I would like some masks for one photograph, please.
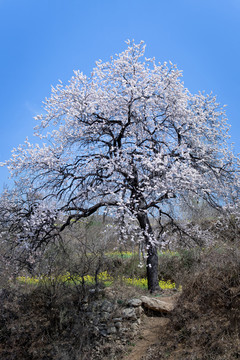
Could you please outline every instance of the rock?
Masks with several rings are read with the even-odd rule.
[[[101,311],[106,312],[110,312],[112,311],[114,306],[113,305],[112,303],[106,300],[104,301],[103,302],[101,306]]]
[[[115,317],[117,318],[113,318],[113,322],[121,322],[122,320],[122,318],[120,317]]]
[[[104,295],[107,297],[112,299],[115,298],[116,294],[114,290],[111,288],[105,288],[104,291]]]
[[[138,307],[142,305],[142,301],[141,299],[133,298],[135,299],[130,299],[128,302],[128,306],[134,307]]]
[[[130,328],[134,331],[136,331],[138,329],[139,325],[135,322],[131,324]]]
[[[92,322],[93,322],[93,325],[96,326],[98,325],[99,321],[99,317],[95,317]]]
[[[101,336],[106,337],[108,334],[107,330],[105,329],[101,329],[99,332]]]
[[[111,314],[108,312],[101,312],[100,315],[100,317],[102,321],[107,321],[111,318]]]
[[[81,307],[82,311],[86,311],[88,309],[88,305],[86,302],[84,305],[83,303]]]
[[[96,289],[94,287],[93,289],[89,289],[89,293],[91,294],[95,294],[96,293]]]
[[[134,308],[127,308],[122,310],[122,314],[123,318],[131,320],[137,320],[137,317],[136,312]]]
[[[94,301],[90,303],[88,307],[88,310],[91,312],[97,312],[99,309],[101,304],[102,303],[98,301]]]
[[[115,325],[116,329],[119,330],[122,328],[122,323],[120,322],[116,322]]]
[[[82,300],[82,304],[87,304],[88,302],[88,296],[85,296]]]
[[[144,311],[143,307],[141,306],[140,306],[136,308],[136,313],[137,317],[141,317],[141,316]]]
[[[124,333],[128,333],[129,329],[130,328],[122,327],[121,326],[121,330],[120,328],[121,332],[120,330],[121,334]]]
[[[110,335],[111,334],[115,334],[117,331],[115,326],[112,326],[107,329],[107,333]]]
[[[174,305],[165,301],[154,298],[151,298],[146,296],[142,296],[141,299],[144,306],[149,309],[159,312],[170,312],[174,309]]]

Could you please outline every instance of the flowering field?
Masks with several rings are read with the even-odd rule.
[[[113,252],[108,252],[104,254],[108,257],[117,257],[125,259],[132,258],[130,257],[137,256],[138,254],[138,252],[126,251],[111,251]],[[165,251],[158,251],[158,256],[162,256],[164,255],[171,256],[179,256],[179,253],[176,251],[172,251],[169,250]]]
[[[80,284],[83,282],[90,285],[95,283],[95,276],[87,275],[83,277],[74,275],[73,277],[70,273],[65,273],[67,274],[54,277],[41,276],[39,277],[29,277],[21,276],[16,279],[20,282],[25,283],[32,285],[37,285],[43,283],[48,283],[57,282],[69,284]],[[121,281],[128,285],[135,286],[143,289],[147,289],[147,278],[129,278],[122,276]],[[105,271],[98,275],[98,281],[106,286],[110,286],[114,281],[113,277],[112,277]],[[174,282],[168,281],[159,281],[159,286],[163,289],[174,289],[176,286]]]
[[[84,283],[90,285],[95,285],[95,276],[91,275],[87,275],[83,276],[70,274],[69,272],[64,273],[66,274],[55,276],[40,276],[38,277],[20,276],[16,279],[20,282],[25,283],[32,285],[36,285],[46,283],[50,284],[55,283],[76,284],[76,285]],[[102,283],[106,287],[111,285],[114,281],[120,281],[128,285],[133,286],[144,289],[148,289],[147,282],[147,278],[141,276],[131,277],[122,275],[113,277],[106,270],[98,274],[98,282]],[[120,258],[124,260],[128,260],[132,257],[138,257],[138,252],[126,251],[110,251],[103,254],[109,258]],[[175,283],[169,280],[167,281],[159,280],[159,286],[163,289],[175,289],[176,287]],[[158,255],[161,257],[163,255],[171,257],[172,256],[179,256],[179,252],[167,251],[159,251]]]

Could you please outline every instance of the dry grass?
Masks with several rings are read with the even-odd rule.
[[[91,358],[91,349],[95,340],[93,334],[89,333],[87,320],[80,306],[81,302],[81,298],[75,288],[69,288],[67,289],[62,286],[55,288],[51,286],[39,287],[33,289],[28,286],[19,284],[1,292],[0,299],[1,303],[0,320],[0,358],[10,360],[58,360],[62,359],[67,360],[74,359],[85,360]]]
[[[197,272],[185,279],[182,295],[180,297],[176,309],[172,315],[170,323],[156,346],[149,351],[148,356],[144,359],[149,360],[165,359],[174,360],[230,360],[240,358],[240,252],[237,246],[232,246],[212,250],[203,258],[200,266]]]

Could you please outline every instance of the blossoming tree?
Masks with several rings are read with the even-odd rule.
[[[15,150],[11,159],[6,162],[11,172],[30,188],[32,193],[42,193],[41,201],[46,206],[54,200],[53,219],[58,211],[64,215],[58,230],[61,231],[75,221],[93,214],[97,211],[110,209],[120,220],[122,234],[127,233],[129,227],[133,223],[139,227],[147,249],[147,274],[149,291],[158,289],[158,261],[157,250],[159,242],[153,230],[149,215],[152,210],[171,218],[166,209],[165,202],[174,201],[182,195],[189,193],[198,196],[214,206],[227,195],[234,183],[233,154],[227,150],[228,128],[224,111],[219,106],[214,96],[200,93],[193,95],[186,89],[181,81],[181,72],[171,63],[157,64],[154,59],[143,59],[145,48],[144,43],[128,42],[127,49],[108,62],[98,61],[89,78],[80,72],[76,71],[66,87],[60,82],[52,91],[51,97],[45,101],[45,114],[35,117],[39,124],[36,128],[36,134],[42,139],[43,145],[33,145],[26,141],[24,145]],[[49,230],[38,232],[38,239],[51,238],[53,233]],[[41,211],[33,211],[36,226],[39,230],[39,221],[35,219],[38,213],[41,218]],[[29,227],[30,215],[26,219]]]

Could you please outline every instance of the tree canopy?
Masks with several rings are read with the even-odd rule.
[[[44,239],[50,239],[56,231],[57,225],[51,220],[52,229],[40,226],[41,214],[48,212],[56,216],[61,213],[63,217],[57,230],[61,231],[72,222],[89,216],[99,210],[109,209],[118,218],[122,236],[127,235],[131,226],[138,226],[148,250],[148,258],[147,262],[149,289],[154,291],[157,286],[157,247],[163,233],[163,226],[158,237],[153,230],[149,217],[152,211],[173,220],[171,214],[167,212],[166,204],[188,194],[196,195],[213,206],[219,206],[232,192],[237,186],[235,159],[228,147],[228,126],[225,112],[216,101],[215,96],[202,93],[192,94],[183,85],[181,72],[171,63],[157,64],[154,59],[144,59],[145,45],[142,41],[138,44],[128,41],[126,50],[112,58],[107,62],[98,61],[89,77],[78,71],[74,71],[74,75],[66,86],[60,82],[56,87],[52,87],[51,97],[44,102],[44,114],[35,117],[38,122],[35,133],[41,140],[41,145],[34,145],[28,142],[14,150],[12,158],[6,162],[14,177],[18,178],[18,187],[31,194],[34,205],[21,215],[27,222],[31,221],[32,247],[44,243]]]

